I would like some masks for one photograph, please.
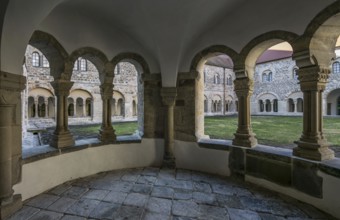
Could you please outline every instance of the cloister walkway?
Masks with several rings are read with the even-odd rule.
[[[117,219],[179,220],[194,219],[229,219],[234,220],[247,219],[251,220],[262,219],[269,220],[280,219],[333,219],[332,217],[309,205],[290,198],[232,178],[228,178],[185,170],[162,169],[150,167],[147,168],[126,169],[102,173],[68,182],[58,186],[25,202],[24,207],[13,215],[9,220],[35,220],[39,219],[44,220]]]

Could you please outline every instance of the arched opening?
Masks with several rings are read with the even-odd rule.
[[[135,100],[133,100],[132,105],[132,115],[135,116],[137,115],[137,105]]]
[[[259,100],[259,112],[264,112],[264,104],[263,100]]]
[[[91,117],[92,117],[92,99],[91,98],[87,98],[86,101],[86,116]]]
[[[273,110],[274,112],[278,112],[278,100],[276,99],[274,99],[273,106]]]
[[[297,107],[297,112],[301,112],[299,113],[303,112],[303,99],[302,98],[298,98],[297,101],[297,105],[296,109]]]
[[[334,89],[328,94],[327,99],[327,115],[331,115],[335,116],[336,115],[340,115],[339,113],[340,109],[339,101],[340,93],[340,89]]]
[[[68,116],[72,117],[75,116],[74,107],[74,102],[72,98],[68,98],[67,101],[68,99]]]
[[[28,118],[32,118],[35,117],[35,111],[36,113],[35,108],[35,106],[34,97],[30,97],[32,96],[28,97],[28,107],[27,105],[28,109]]]
[[[266,101],[265,99],[265,108],[266,112],[271,112],[271,101],[267,99]]]
[[[288,101],[287,105],[288,103],[288,112],[295,112],[295,106],[294,102],[292,98],[289,98]]]
[[[93,98],[91,93],[89,91],[82,89],[75,89],[71,91],[69,97],[73,100],[75,100],[74,107],[74,117],[78,118],[83,117],[88,117],[92,116],[92,110],[93,112],[92,106],[92,102]],[[71,122],[76,123],[76,121],[72,121],[71,119]],[[90,116],[89,114],[90,111]]]
[[[49,97],[48,100],[48,117],[53,118],[55,117],[55,101],[54,97]]]
[[[117,119],[122,119],[124,116],[124,108],[125,110],[124,104],[124,100],[125,98],[123,94],[119,91],[114,90],[113,93],[113,97],[112,108],[114,108],[110,111],[113,113],[113,116],[117,116],[118,117],[114,117],[113,120],[114,122]]]
[[[76,100],[76,104],[75,107],[76,111],[76,115],[74,116],[78,117],[82,117],[84,116],[84,112],[85,108],[83,98],[78,97]]]

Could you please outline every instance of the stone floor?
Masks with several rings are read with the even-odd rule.
[[[306,219],[333,219],[332,217],[311,206],[288,197],[277,194],[250,184],[244,183],[243,181],[184,170],[159,169],[150,167],[142,169],[128,169],[102,173],[68,182],[25,202],[24,207],[12,216],[9,220],[55,220],[60,219],[64,220],[99,219],[122,219],[179,220],[200,219],[205,220],[222,219],[241,220],[245,219],[254,220],[258,219],[273,220],[289,219],[293,220]]]

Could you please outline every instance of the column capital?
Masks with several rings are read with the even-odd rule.
[[[68,96],[72,87],[74,83],[70,81],[61,79],[58,79],[51,82],[51,84],[54,89],[56,95],[63,95]]]
[[[330,72],[331,72],[329,68],[320,68],[319,66],[315,65],[313,66],[309,66],[298,69],[298,78],[300,82],[300,86],[302,91],[322,91],[325,89]]]
[[[20,100],[20,93],[25,87],[26,81],[26,77],[19,75],[0,71],[0,104],[5,105],[12,105],[17,104]]]
[[[234,89],[236,94],[238,94],[238,96],[243,94],[246,95],[251,95],[253,92],[254,84],[254,80],[250,79],[246,77],[242,78],[236,78],[234,81]]]
[[[113,94],[113,90],[114,86],[112,83],[104,83],[100,85],[100,91],[102,98],[111,98]]]
[[[161,89],[161,94],[162,100],[164,105],[171,106],[175,105],[175,103],[177,95],[177,88],[175,87],[164,87],[162,88]]]

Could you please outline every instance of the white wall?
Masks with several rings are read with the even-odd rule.
[[[30,198],[65,182],[70,180],[95,174],[100,172],[126,168],[144,167],[151,166],[160,166],[161,164],[164,150],[164,140],[148,139],[143,139],[141,143],[110,145],[89,148],[82,150],[50,157],[23,165],[22,170],[22,181],[13,187],[15,194],[22,194],[23,201]]]

